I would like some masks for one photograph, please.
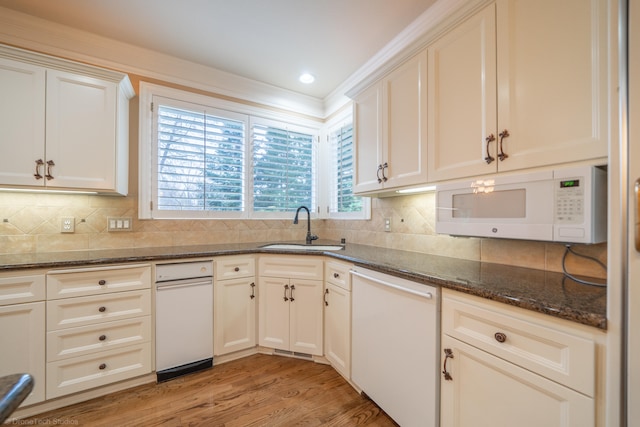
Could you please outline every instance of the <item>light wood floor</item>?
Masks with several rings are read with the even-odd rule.
[[[148,384],[35,416],[24,421],[24,425],[111,426],[230,426],[398,426],[371,401],[361,396],[331,367],[313,362],[285,357],[260,354],[218,365],[208,370],[174,379],[160,384]]]

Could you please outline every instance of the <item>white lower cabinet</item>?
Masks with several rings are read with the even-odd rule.
[[[50,271],[46,279],[51,281],[47,304],[46,398],[50,399],[150,373],[152,369],[151,296],[151,277],[150,266],[145,264]]]
[[[0,376],[21,373],[27,373],[33,376],[34,382],[34,388],[27,398],[22,402],[21,406],[27,406],[45,400],[45,274],[24,275],[6,274],[0,274]]]
[[[351,278],[349,272],[352,265],[328,260],[325,265],[324,316],[324,348],[325,356],[334,368],[345,378],[350,379],[351,373]]]
[[[441,372],[441,427],[489,426],[493,427],[530,426],[587,427],[596,425],[597,355],[595,332],[593,339],[579,327],[574,331],[567,321],[546,323],[533,315],[513,307],[503,308],[501,304],[443,289],[442,311]]]
[[[323,259],[306,256],[261,256],[259,263],[259,342],[261,346],[305,354],[323,356],[323,320],[322,295]],[[276,277],[266,276],[270,274],[278,275]]]
[[[44,336],[45,302],[37,302],[0,306],[0,360],[0,376],[21,373],[28,373],[34,378],[34,387],[31,393],[23,402],[21,406],[26,406],[43,401],[45,397],[45,341]],[[44,290],[44,279],[42,284]]]
[[[257,293],[255,279],[255,260],[253,256],[230,256],[214,260],[215,265],[214,270],[215,277],[214,288],[214,356],[222,355],[254,347],[256,343],[256,305]]]
[[[446,370],[451,376],[450,380],[441,379],[442,397],[441,426],[506,427],[516,426],[520,427],[565,426],[585,427],[594,425],[594,400],[579,393],[468,344],[445,335],[442,339],[442,348],[451,352],[451,358],[447,360]]]

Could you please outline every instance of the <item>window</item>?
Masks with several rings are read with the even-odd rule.
[[[314,196],[316,192],[314,182],[315,155],[314,140],[318,139],[307,130],[301,129],[265,120],[255,119],[252,123],[253,194],[253,212],[289,212],[294,211],[301,205],[307,206],[310,210],[314,210],[316,205]]]
[[[354,160],[353,135],[353,127],[351,122],[347,125],[338,127],[330,134],[331,156],[331,164],[335,165],[335,169],[332,176],[333,180],[331,187],[334,195],[330,208],[330,212],[336,212],[340,213],[361,211],[363,202],[362,198],[353,195]]]
[[[291,219],[291,212],[303,205],[308,207],[315,218],[370,218],[369,199],[352,196],[353,164],[353,135],[349,110],[340,127],[328,127],[317,121],[256,106],[215,98],[142,82],[140,86],[139,218],[180,218],[191,219],[208,218],[241,219],[258,218]],[[318,142],[321,129],[329,129],[327,144]]]
[[[329,189],[328,214],[329,218],[346,219],[370,219],[370,199],[366,197],[361,197],[353,195],[354,167],[354,162],[353,126],[351,114],[345,115],[340,123],[329,128],[327,137],[328,143],[328,151],[327,157],[330,174],[327,185]]]
[[[192,111],[170,106],[165,102],[157,105],[157,209],[165,211],[178,210],[231,211],[242,212],[244,208],[245,166],[244,167],[245,122],[209,114],[206,110]]]

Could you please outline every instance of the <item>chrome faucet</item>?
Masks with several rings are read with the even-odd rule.
[[[298,224],[298,215],[300,210],[302,209],[306,210],[308,219],[307,231],[306,240],[306,244],[311,244],[313,240],[317,240],[319,236],[315,235],[312,235],[310,229],[310,213],[309,209],[305,206],[301,206],[297,209],[293,222],[293,224]]]

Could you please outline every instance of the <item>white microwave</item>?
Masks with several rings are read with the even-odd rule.
[[[592,244],[607,241],[607,172],[595,166],[584,166],[510,175],[496,175],[465,181],[436,185],[436,233],[463,236],[486,237]]]

